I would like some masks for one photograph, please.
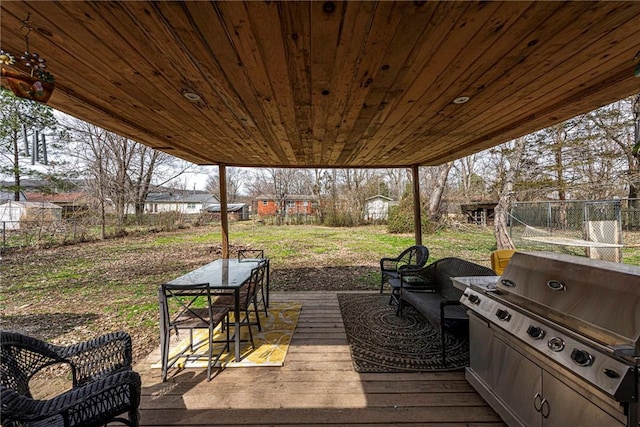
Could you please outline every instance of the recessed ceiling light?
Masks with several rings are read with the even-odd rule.
[[[467,96],[461,96],[453,100],[453,103],[456,104],[463,104],[469,101],[471,99]]]
[[[201,96],[196,93],[188,91],[183,91],[182,94],[186,99],[192,102],[196,102],[201,100]]]

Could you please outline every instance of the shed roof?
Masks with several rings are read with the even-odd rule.
[[[25,208],[51,209],[62,209],[62,207],[48,202],[40,202],[18,201],[11,201],[4,203],[0,204],[0,205],[5,206],[13,206]]]
[[[218,200],[213,194],[207,193],[168,193],[161,192],[157,193],[149,193],[146,199],[146,202],[151,203],[204,203]]]

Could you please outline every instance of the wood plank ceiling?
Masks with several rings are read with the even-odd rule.
[[[235,166],[319,167],[392,167],[439,164],[501,143],[622,98],[640,91],[640,78],[634,78],[634,57],[640,50],[640,2],[426,2],[422,1],[344,2],[276,2],[24,1],[1,1],[0,48],[18,55],[26,48],[21,21],[28,17],[33,30],[29,38],[30,50],[46,58],[49,71],[55,75],[57,88],[48,104],[57,109],[197,164],[221,164]],[[186,92],[198,94],[201,99],[192,103],[184,97]],[[462,105],[452,102],[463,95],[470,100]]]

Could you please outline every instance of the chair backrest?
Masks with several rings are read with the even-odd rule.
[[[45,367],[54,364],[67,362],[54,351],[54,346],[41,340],[14,332],[1,331],[0,334],[0,384],[30,398],[32,397],[29,387],[29,381],[36,373]]]
[[[161,303],[163,306],[163,321],[166,327],[179,329],[182,327],[192,327],[197,323],[201,327],[205,327],[209,325],[209,319],[213,319],[212,304],[214,295],[209,287],[208,283],[198,283],[200,284],[178,285],[174,285],[166,284],[162,285],[163,299]],[[188,322],[189,326],[185,326]]]
[[[241,306],[248,307],[254,297],[262,285],[265,277],[265,272],[267,263],[264,261],[260,262],[258,266],[252,269],[251,274],[248,285],[247,283],[246,301],[241,301]]]
[[[492,252],[490,256],[491,264],[492,268],[496,274],[501,275],[504,271],[511,258],[516,251],[508,249],[504,249],[498,250]]]
[[[240,249],[238,252],[238,259],[263,259],[264,257],[264,250],[262,249]]]
[[[404,250],[398,257],[397,268],[409,268],[413,269],[422,268],[426,263],[429,257],[429,251],[427,247],[422,245],[414,245]]]

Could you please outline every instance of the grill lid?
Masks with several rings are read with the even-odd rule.
[[[640,355],[640,267],[568,255],[545,252],[515,252],[497,285],[499,295],[512,303],[611,348],[616,352],[626,356]]]

